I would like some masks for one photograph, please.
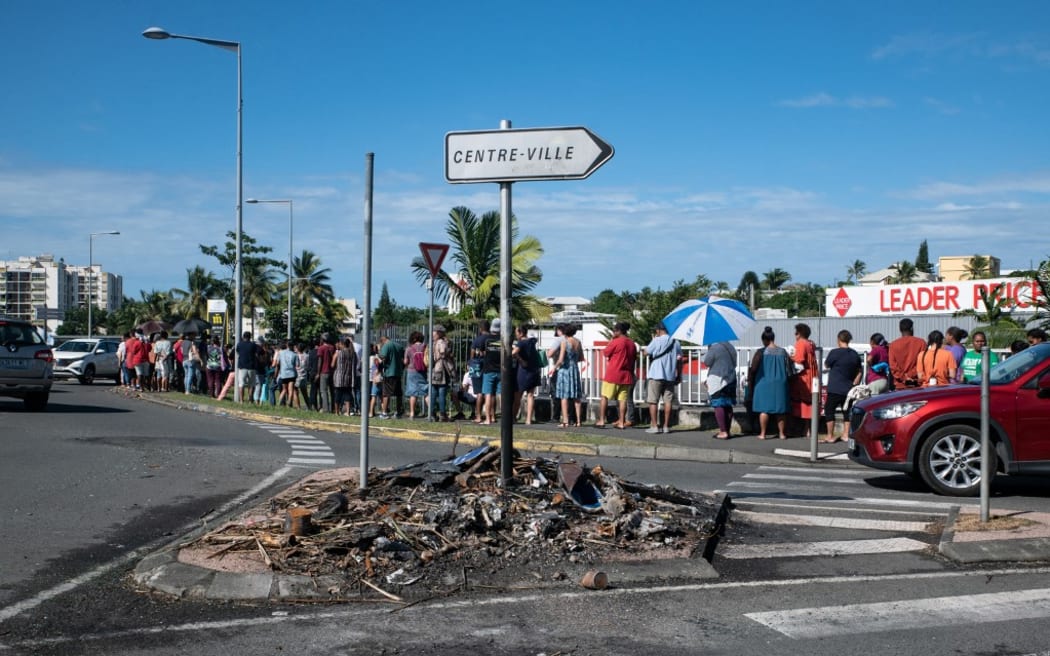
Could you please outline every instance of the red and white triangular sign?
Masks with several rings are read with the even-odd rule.
[[[435,277],[440,268],[449,249],[449,244],[432,243],[420,242],[419,246],[423,259],[431,274],[431,277]]]

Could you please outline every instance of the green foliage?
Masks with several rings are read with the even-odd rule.
[[[611,314],[619,316],[626,314],[629,311],[628,292],[622,292],[618,295],[610,289],[605,289],[592,299],[590,309],[596,313]]]
[[[292,339],[293,343],[302,342],[309,344],[325,332],[336,335],[341,333],[342,322],[347,318],[346,307],[334,300],[327,303],[300,303],[293,300],[293,328]],[[268,328],[268,338],[282,340],[287,334],[287,298],[279,299],[264,309],[266,324]]]
[[[990,258],[976,254],[969,259],[964,267],[964,275],[968,280],[986,279],[991,277],[991,263]]]
[[[67,309],[64,316],[63,321],[54,331],[56,335],[68,336],[71,335],[83,335],[87,334],[87,308],[77,308]],[[95,308],[92,312],[92,321],[96,327],[103,326],[107,323],[107,311]]]
[[[929,250],[927,240],[924,239],[921,243],[919,247],[916,259],[914,263],[914,267],[917,272],[931,274],[934,272],[934,268],[929,258]]]
[[[887,281],[891,284],[905,284],[913,282],[918,278],[920,271],[915,264],[908,261],[901,261],[894,264],[889,267],[893,273]]]
[[[637,294],[626,313],[618,314],[617,319],[631,324],[630,337],[640,344],[646,344],[651,341],[656,324],[681,303],[687,300],[711,295],[713,286],[711,282],[704,274],[699,274],[691,283],[681,280],[675,281],[669,291],[653,290],[647,287]]]
[[[791,274],[780,268],[775,268],[763,274],[762,281],[762,287],[767,290],[776,290],[791,280]]]
[[[765,307],[788,310],[789,315],[800,317],[814,317],[823,315],[823,306],[825,299],[825,290],[823,286],[811,283],[795,285],[790,289],[784,290],[780,293],[767,298],[764,302]]]
[[[414,325],[426,321],[428,314],[426,309],[401,306],[390,296],[386,282],[382,286],[379,301],[372,313],[372,322],[373,328],[380,328],[392,326],[405,326]]]
[[[866,263],[861,260],[857,259],[846,268],[847,276],[846,284],[856,284],[866,273]]]

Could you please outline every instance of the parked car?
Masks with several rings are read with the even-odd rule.
[[[46,410],[53,379],[53,353],[35,326],[25,320],[0,318],[0,396],[21,398],[27,410],[36,412]]]
[[[968,497],[979,493],[981,478],[980,426],[981,385],[977,382],[899,391],[876,396],[857,403],[851,410],[851,435],[847,450],[851,460],[874,468],[904,472],[919,478],[939,494]],[[995,459],[992,474],[1050,475],[1050,344],[1038,344],[1007,358],[989,370],[990,439]]]
[[[91,384],[98,378],[110,378],[119,384],[121,379],[119,362],[117,356],[119,340],[112,338],[81,338],[66,341],[54,350],[56,378],[75,378],[82,384]]]

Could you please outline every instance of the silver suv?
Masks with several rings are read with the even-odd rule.
[[[53,379],[53,353],[36,328],[31,323],[18,319],[11,319],[0,317],[0,396],[8,396],[22,399],[27,410],[36,412],[46,410]]]
[[[121,379],[117,355],[119,341],[113,338],[82,338],[66,341],[54,350],[55,378],[75,378],[82,384],[90,385],[98,378],[107,378],[112,379],[119,384]]]

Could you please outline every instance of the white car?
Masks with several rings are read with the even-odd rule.
[[[55,366],[54,373],[56,378],[75,378],[82,384],[92,384],[96,378],[110,378],[119,384],[121,379],[119,362],[116,355],[120,342],[114,338],[81,338],[67,341],[54,350]]]

